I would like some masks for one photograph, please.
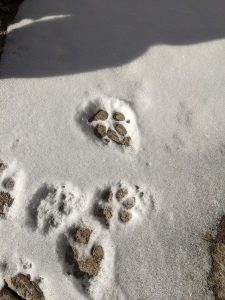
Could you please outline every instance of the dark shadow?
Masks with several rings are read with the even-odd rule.
[[[7,59],[10,60],[10,67],[4,68],[0,77],[39,77],[64,75],[92,71],[105,68],[118,66],[128,63],[141,55],[150,47],[157,44],[184,45],[203,42],[225,38],[225,0],[219,0],[98,0],[66,0],[62,1],[50,0],[41,1],[29,0],[22,5],[24,17],[36,20],[35,22],[13,30],[9,36],[9,47]],[[57,18],[40,20],[43,16],[70,15]]]

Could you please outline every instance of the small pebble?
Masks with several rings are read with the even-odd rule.
[[[123,113],[119,112],[115,112],[113,115],[113,119],[117,121],[125,121],[125,117]]]
[[[125,127],[121,124],[116,124],[115,127],[116,130],[120,135],[125,136],[127,133],[127,131]]]

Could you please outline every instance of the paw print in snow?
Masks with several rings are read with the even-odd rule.
[[[111,126],[105,122],[105,123],[102,122],[106,121],[109,117],[109,115],[107,111],[103,110],[100,110],[92,116],[88,121],[89,123],[93,123],[94,128],[94,132],[96,136],[102,139],[107,143],[111,141],[120,145],[129,146],[130,146],[131,142],[131,137],[127,135],[127,130],[123,124],[122,124],[118,122],[123,122],[125,121],[125,117],[123,113],[119,112],[115,112],[113,115],[112,119],[107,123],[111,123]],[[98,122],[101,121],[102,123]]]
[[[107,295],[106,287],[114,286],[115,282],[115,275],[113,271],[115,264],[115,247],[108,230],[102,227],[102,226],[92,215],[91,217],[89,209],[87,215],[83,214],[82,219],[77,219],[75,223],[71,224],[71,226],[67,228],[65,232],[60,234],[57,245],[57,252],[63,268],[63,272],[69,276],[68,278],[73,279],[75,278],[79,279],[81,285],[85,292],[89,295],[91,299],[106,299],[105,292]]]
[[[138,217],[144,213],[145,207],[148,203],[148,197],[145,197],[145,194],[142,190],[141,192],[139,187],[132,188],[127,185],[123,185],[119,184],[118,186],[112,187],[108,189],[103,192],[101,198],[97,203],[95,210],[95,215],[107,225],[107,226],[119,223],[126,223],[134,221]]]
[[[136,120],[136,116],[134,112],[126,101],[115,98],[105,97],[105,96],[97,99],[92,102],[84,103],[80,109],[77,109],[83,111],[78,114],[82,116],[78,119],[82,128],[87,128],[87,125],[93,129],[94,134],[106,144],[108,145],[113,144],[121,146],[125,149],[125,148],[129,148],[137,150],[139,147],[140,141],[139,136],[139,132]]]
[[[76,189],[72,188],[74,187],[68,183],[63,185],[51,186],[44,185],[45,191],[40,193],[42,197],[39,197],[39,190],[37,193],[38,197],[34,196],[32,205],[29,208],[31,216],[36,217],[36,224],[34,224],[42,233],[47,234],[51,229],[56,228],[68,222],[73,218],[75,214],[79,213],[82,208],[84,203],[83,198]],[[38,201],[40,203],[37,205]]]
[[[83,277],[85,276],[89,278],[97,276],[101,268],[101,263],[104,258],[104,251],[102,246],[94,243],[93,245],[88,247],[89,242],[92,234],[92,229],[85,227],[77,227],[74,237],[74,241],[72,243],[72,247],[74,259],[74,266],[75,272],[74,272],[76,277]]]

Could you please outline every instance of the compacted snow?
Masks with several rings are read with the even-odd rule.
[[[182,1],[150,0],[64,0],[26,0],[21,7],[15,23],[9,29],[9,34],[3,57],[0,63],[0,158],[8,165],[0,174],[1,191],[9,190],[14,200],[5,218],[0,220],[1,243],[0,250],[0,262],[1,286],[4,277],[21,272],[42,279],[40,285],[47,299],[54,300],[69,299],[127,299],[131,300],[190,299],[213,299],[213,294],[207,288],[207,273],[210,268],[208,245],[202,238],[225,210],[225,2],[217,0]],[[104,257],[99,274],[85,283],[73,276],[70,265],[65,259],[66,248],[70,241],[70,228],[82,225],[92,229],[92,234],[89,243],[81,249],[88,255],[92,246],[97,242],[104,250]],[[88,120],[98,109],[106,109],[110,118],[99,123],[108,126],[113,126],[112,114],[116,111],[123,113],[126,120],[122,122],[132,140],[128,148],[112,142],[106,144],[93,134],[93,125]],[[135,205],[130,209],[131,219],[124,223],[119,219],[121,204],[114,198],[111,204],[113,216],[107,226],[94,214],[94,207],[102,203],[101,192],[108,188],[115,194],[120,187],[127,190],[129,199],[135,198]]]

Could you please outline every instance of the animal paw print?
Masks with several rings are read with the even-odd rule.
[[[36,226],[42,233],[47,234],[50,229],[57,228],[65,222],[68,218],[72,216],[74,212],[79,211],[81,205],[80,201],[82,198],[78,193],[78,191],[74,190],[70,184],[63,184],[65,185],[50,186],[44,185],[43,190],[37,192],[37,195],[41,194],[40,198],[34,196],[34,203],[30,207],[30,214],[36,216],[37,220]]]
[[[125,115],[121,112],[115,112],[110,116],[108,112],[105,110],[99,110],[92,116],[88,119],[88,122],[93,124],[94,130],[95,135],[103,140],[107,144],[111,141],[117,144],[126,146],[130,146],[131,142],[131,138],[128,134],[127,130],[124,124],[121,124],[125,122],[125,121],[129,123],[129,120],[126,121]]]
[[[90,245],[90,239],[93,231],[87,227],[77,227],[71,245],[73,251],[74,267],[74,273],[76,277],[82,277],[91,278],[97,276],[101,268],[101,264],[104,257],[104,252],[103,248],[100,244],[96,244]]]
[[[27,275],[20,273],[15,276],[11,277],[6,276],[4,280],[5,281],[5,285],[4,286],[0,291],[0,299],[5,300],[5,299],[14,300],[19,299],[32,300],[30,299],[37,300],[44,300],[45,298],[43,293],[38,284],[39,284],[39,280],[35,281],[31,281],[30,275]]]
[[[79,117],[76,118],[83,129],[83,131],[86,131],[87,125],[93,129],[93,133],[104,143],[108,145],[113,144],[121,146],[125,149],[126,148],[138,150],[140,142],[138,126],[137,125],[136,116],[134,112],[131,108],[127,101],[121,100],[116,98],[108,97],[104,96],[96,99],[92,102],[85,103],[85,102],[81,104],[81,108],[78,109],[79,113]]]
[[[146,204],[144,198],[144,192],[139,190],[141,189],[136,186],[135,188],[129,187],[126,185],[122,185],[120,184],[116,186],[106,190],[102,193],[101,198],[97,203],[95,210],[95,215],[101,220],[108,226],[111,224],[122,223],[126,223],[130,222],[142,213],[144,208],[143,206]]]

